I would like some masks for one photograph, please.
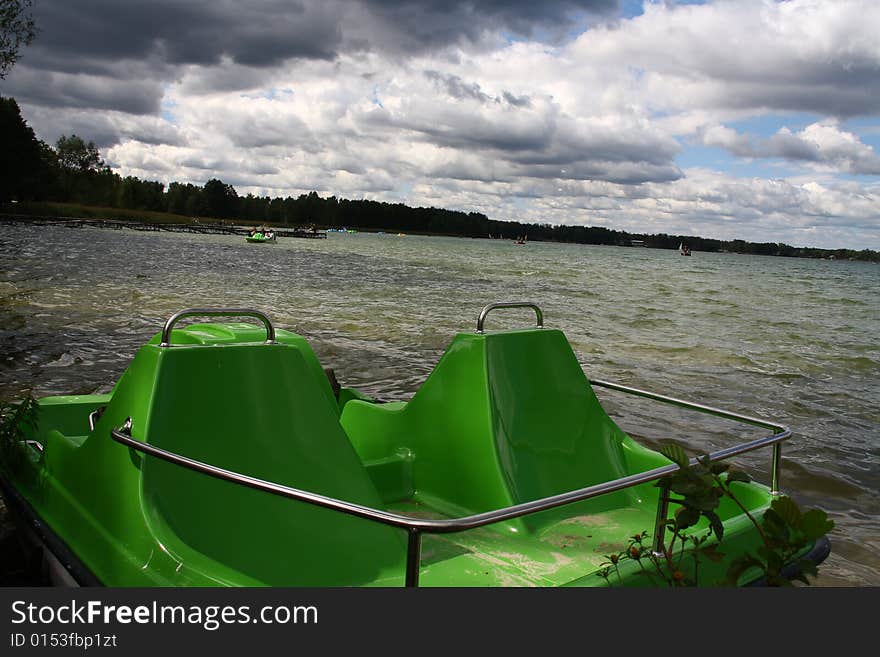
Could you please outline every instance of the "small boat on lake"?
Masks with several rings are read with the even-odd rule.
[[[681,243],[680,244],[679,248],[680,254],[680,255],[685,256],[690,256],[691,252],[690,248],[687,244]]]
[[[250,243],[276,243],[276,234],[272,231],[257,231],[246,236],[246,241]]]
[[[670,548],[672,526],[685,532],[680,550],[708,555],[698,574],[708,582],[761,544],[759,533],[749,520],[779,501],[779,446],[792,432],[778,424],[604,381],[588,380],[563,331],[543,327],[543,311],[531,301],[489,304],[480,311],[475,330],[456,335],[427,379],[408,401],[379,402],[330,378],[303,335],[276,328],[265,313],[248,309],[187,309],[175,314],[142,346],[109,394],[42,397],[34,424],[21,423],[21,438],[0,469],[2,492],[26,534],[39,547],[55,583],[124,586],[572,586],[649,585],[643,565]],[[594,391],[596,387],[759,427],[771,434],[709,455],[713,470],[737,495],[684,525],[682,511],[670,512],[686,492],[667,478],[700,465],[644,447],[625,433],[605,411]],[[722,472],[721,460],[760,448],[772,450],[771,484],[766,485]],[[490,312],[513,307],[534,310],[535,327],[489,332],[484,325]],[[822,561],[831,548],[818,524],[789,565],[793,573]],[[751,585],[762,578],[754,568],[744,568],[735,583]],[[681,578],[696,577],[689,558],[679,558]],[[180,326],[187,317],[215,320]]]

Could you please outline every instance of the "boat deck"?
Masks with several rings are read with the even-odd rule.
[[[454,578],[463,586],[499,586],[532,587],[562,586],[571,583],[600,586],[605,582],[597,573],[607,561],[607,555],[618,553],[627,548],[629,537],[653,526],[655,509],[648,506],[642,508],[621,508],[594,514],[574,516],[544,528],[535,534],[519,535],[510,528],[488,526],[450,534],[427,534],[422,540],[420,586],[440,586]],[[408,516],[435,519],[451,518],[414,500],[396,504],[388,510]],[[618,536],[619,540],[609,541],[610,536]]]

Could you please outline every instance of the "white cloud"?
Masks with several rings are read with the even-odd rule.
[[[493,218],[606,226],[640,232],[684,232],[712,237],[880,248],[877,189],[870,180],[843,182],[840,176],[880,176],[880,160],[865,135],[847,127],[847,117],[862,115],[876,122],[880,113],[880,1],[740,0],[694,5],[648,3],[641,17],[593,25],[571,41],[505,40],[502,28],[527,36],[538,28],[567,27],[576,2],[471,5],[401,2],[396,24],[386,3],[303,3],[303,12],[272,19],[272,2],[249,26],[237,26],[232,2],[206,4],[203,25],[192,34],[170,24],[192,8],[164,0],[169,24],[148,35],[134,35],[135,21],[122,18],[118,30],[132,29],[131,45],[121,37],[101,46],[68,34],[54,52],[49,44],[15,70],[10,87],[25,99],[26,116],[40,136],[74,132],[108,147],[105,156],[125,176],[198,182],[217,176],[240,191],[285,196],[308,192],[480,211]],[[802,176],[785,180],[738,179],[721,171],[680,167],[678,158],[692,142],[721,147],[742,158],[781,158],[800,167]],[[731,122],[786,112],[815,117],[762,139],[732,129]],[[59,52],[82,52],[81,73],[69,58],[62,71]],[[263,55],[255,53],[261,34],[268,40]],[[84,35],[99,29],[101,21],[94,16]],[[582,5],[604,10],[605,1]],[[227,39],[225,49],[211,40]]]
[[[701,144],[723,148],[738,156],[748,158],[781,158],[807,166],[818,171],[873,175],[880,175],[880,158],[872,147],[862,142],[855,134],[842,129],[836,120],[829,120],[810,124],[800,131],[793,131],[784,126],[768,139],[756,139],[725,126],[717,125],[701,130]]]
[[[711,4],[672,6],[656,3],[645,4],[645,14],[617,26],[586,31],[569,50],[579,60],[617,72],[627,67],[641,78],[642,97],[657,109],[671,112],[703,107],[720,111],[763,110],[810,111],[825,115],[847,116],[876,113],[880,107],[880,78],[877,73],[880,60],[880,41],[875,37],[880,23],[880,3],[869,0],[787,0],[720,0]]]

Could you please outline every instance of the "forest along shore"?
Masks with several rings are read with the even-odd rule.
[[[73,228],[91,227],[109,229],[128,229],[140,231],[163,232],[179,232],[203,234],[235,234],[248,235],[254,226],[237,225],[230,222],[202,222],[196,219],[191,223],[173,223],[151,222],[122,219],[94,219],[71,217],[56,217],[0,214],[0,221],[14,222],[33,225],[54,225]],[[327,237],[326,231],[315,228],[297,228],[290,230],[272,228],[277,237],[309,238],[320,239]]]

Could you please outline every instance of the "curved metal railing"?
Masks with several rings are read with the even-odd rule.
[[[307,503],[405,530],[408,536],[405,586],[418,586],[422,533],[453,533],[484,526],[565,505],[657,480],[680,469],[676,463],[614,480],[495,510],[452,519],[427,519],[410,517],[364,506],[260,479],[214,466],[140,441],[131,436],[132,421],[130,417],[121,428],[110,430],[114,440],[132,449],[194,471],[239,485]],[[711,461],[722,460],[769,446],[773,446],[771,494],[778,494],[779,474],[781,459],[780,444],[791,436],[791,430],[784,425],[617,384],[601,381],[592,381],[596,385],[711,415],[773,430],[772,435],[708,454]],[[654,535],[662,540],[663,524],[668,513],[668,499],[662,494],[658,503],[657,522]],[[697,465],[698,458],[691,458],[691,465]]]
[[[532,302],[499,302],[489,304],[483,307],[478,316],[476,327],[476,333],[480,334],[484,333],[484,323],[487,315],[493,310],[503,308],[531,308],[535,311],[536,317],[536,328],[543,328],[543,312],[537,304]]]
[[[171,329],[180,320],[186,317],[253,317],[261,320],[266,328],[267,335],[265,344],[275,344],[275,330],[269,317],[261,311],[250,309],[213,309],[191,308],[177,312],[167,320],[163,328],[160,347],[171,347]]]

